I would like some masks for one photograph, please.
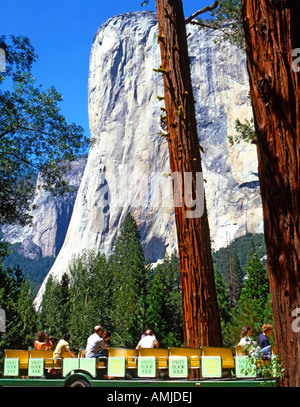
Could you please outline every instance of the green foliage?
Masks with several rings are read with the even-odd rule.
[[[244,34],[241,13],[241,0],[220,0],[216,2],[208,1],[208,5],[199,11],[195,10],[195,16],[202,14],[207,15],[208,11],[210,16],[203,19],[198,17],[193,19],[191,22],[189,18],[188,19],[190,23],[198,25],[202,28],[208,28],[216,30],[222,34],[222,40],[226,40],[237,45],[242,48],[245,48]],[[141,3],[142,7],[146,6],[150,0],[146,0]]]
[[[35,336],[37,324],[37,316],[32,304],[33,299],[32,288],[28,280],[24,279],[22,272],[18,267],[14,268],[4,269],[3,264],[0,264],[0,307],[6,312],[6,332],[1,336],[0,343],[0,347],[1,351],[6,348],[27,349],[29,343],[33,343]]]
[[[228,140],[231,146],[235,143],[239,143],[240,141],[244,141],[249,143],[256,144],[256,136],[253,117],[252,119],[251,117],[250,121],[246,119],[244,124],[238,119],[236,119],[235,124],[236,135],[230,135],[228,136]]]
[[[257,254],[253,243],[252,243],[249,250],[249,258],[248,263],[246,269],[247,273],[246,278],[243,289],[241,295],[240,301],[243,303],[249,301],[250,299],[255,301],[257,312],[260,315],[262,315],[265,309],[266,298],[267,298],[269,291],[269,282],[268,278],[267,271],[263,266]]]
[[[223,339],[226,346],[233,346],[237,345],[240,339],[240,335],[241,331],[244,326],[250,326],[253,330],[253,338],[257,340],[262,324],[262,318],[261,314],[258,319],[256,311],[255,301],[250,299],[242,304],[238,303],[237,307],[232,310],[232,314],[231,319],[224,327],[223,332]]]
[[[39,312],[39,329],[43,329],[48,335],[52,335],[57,338],[61,338],[64,333],[68,331],[69,313],[69,280],[67,276],[63,275],[61,282],[57,281],[51,275],[48,279],[45,288],[45,290]]]
[[[180,283],[179,262],[177,253],[173,253],[171,256],[165,255],[164,261],[155,268],[153,280],[149,292],[147,303],[147,308],[146,315],[147,325],[154,331],[161,347],[176,346],[180,346],[183,342],[182,317],[181,302]]]
[[[222,34],[222,40],[226,40],[232,43],[237,45],[241,48],[245,48],[244,34],[242,21],[241,14],[241,0],[219,0],[219,4],[217,8],[213,9],[210,14],[210,17],[206,19],[198,19],[198,23],[201,27],[206,28],[210,28],[214,29],[218,31]]]
[[[162,263],[153,268],[145,261],[138,230],[134,219],[129,214],[125,220],[119,235],[115,239],[111,256],[107,260],[104,255],[87,250],[73,257],[67,272],[59,282],[49,276],[38,317],[32,307],[32,290],[27,284],[20,269],[1,269],[0,278],[0,305],[7,311],[8,331],[1,343],[5,347],[25,348],[32,346],[37,330],[42,329],[60,339],[64,332],[71,332],[71,348],[75,351],[86,346],[86,340],[93,331],[93,327],[98,324],[112,331],[111,346],[132,348],[136,346],[142,332],[147,328],[151,328],[155,333],[162,347],[183,346],[183,335],[179,263],[177,252],[165,257]],[[252,326],[254,339],[259,335],[263,323],[272,323],[272,315],[268,279],[264,263],[260,260],[265,253],[262,235],[252,235],[248,234],[231,243],[230,248],[221,249],[214,254],[216,287],[224,341],[225,346],[237,345],[242,326]],[[230,296],[228,273],[228,259],[232,260],[232,270],[236,269],[237,282],[243,276],[243,287],[237,286],[235,301]],[[6,251],[2,247],[3,257]]]
[[[255,373],[257,377],[267,381],[271,379],[276,379],[276,384],[283,377],[284,373],[283,362],[281,356],[274,356],[269,360],[265,360],[258,358],[254,355],[249,355],[246,361],[244,368],[241,370],[243,374],[250,374]]]
[[[139,232],[134,218],[128,213],[123,224],[119,235],[115,240],[109,260],[108,265],[108,271],[112,276],[113,292],[112,296],[113,302],[112,306],[113,322],[112,328],[114,335],[111,342],[119,346],[130,347],[135,345],[144,329],[145,321],[145,311],[147,280],[144,255],[140,240]]]
[[[217,295],[217,299],[222,327],[224,326],[230,321],[231,317],[231,309],[229,295],[229,290],[226,286],[219,270],[215,267],[215,282]]]
[[[178,257],[176,253],[170,256],[165,256],[163,263],[152,269],[145,260],[136,223],[131,215],[127,215],[119,235],[116,237],[110,257],[106,261],[105,256],[86,250],[79,255],[74,256],[69,266],[69,281],[65,278],[65,286],[63,291],[62,282],[55,281],[50,277],[47,282],[40,312],[40,327],[58,338],[66,331],[72,332],[71,345],[74,350],[85,347],[87,338],[93,331],[93,327],[99,324],[112,331],[111,346],[131,348],[135,347],[143,331],[148,327],[153,330],[162,346],[181,346],[183,341],[182,336],[182,322],[179,265]]]
[[[250,326],[252,329],[254,338],[258,337],[263,323],[272,323],[272,313],[270,305],[269,282],[266,269],[258,257],[253,241],[250,245],[248,256],[248,261],[246,267],[246,274],[239,300],[236,306],[233,310],[231,319],[227,324],[223,331],[224,341],[226,345],[231,346],[236,345],[239,340],[239,336],[243,326]]]
[[[32,64],[36,61],[37,57],[31,44],[27,37],[11,36],[9,42],[5,36],[0,36],[0,47],[5,50],[7,59],[6,64],[6,72],[0,75],[0,85],[4,87],[0,91],[0,223],[18,223],[24,225],[30,222],[29,210],[33,208],[32,199],[35,189],[36,174],[39,173],[46,189],[55,194],[63,193],[70,188],[64,180],[64,176],[76,154],[80,153],[88,143],[83,134],[83,129],[73,123],[68,124],[60,112],[59,103],[63,99],[54,87],[44,90],[40,86],[36,87],[34,79],[31,73]]]
[[[111,277],[108,272],[105,256],[86,250],[80,255],[74,257],[69,267],[70,275],[70,287],[69,300],[70,314],[68,317],[68,331],[72,333],[72,344],[76,349],[85,348],[87,339],[93,332],[94,325],[101,325],[106,328],[110,328],[111,320],[112,295]]]
[[[243,271],[243,277],[246,273],[245,269],[248,261],[248,256],[251,244],[253,243],[259,259],[262,259],[262,264],[266,264],[263,259],[266,254],[266,250],[264,238],[264,234],[253,234],[249,233],[245,235],[237,238],[228,245],[227,247],[219,249],[218,251],[213,253],[214,267],[218,269],[224,277],[228,272],[228,261],[231,257],[234,252],[238,255],[240,265]]]
[[[47,332],[60,339],[65,332],[72,332],[72,347],[77,350],[85,347],[87,338],[93,331],[95,325],[102,324],[109,328],[111,315],[111,279],[107,271],[105,256],[98,255],[93,251],[85,250],[82,254],[73,256],[69,266],[68,274],[64,274],[60,282],[54,279],[50,276],[46,284],[40,311],[40,326]]]
[[[226,277],[227,282],[229,290],[229,296],[231,307],[235,307],[237,304],[240,297],[241,292],[243,284],[243,274],[238,255],[235,250],[228,260],[229,265]]]
[[[35,296],[40,286],[54,262],[56,258],[50,257],[46,257],[38,256],[37,258],[33,259],[26,257],[17,251],[21,243],[16,243],[11,245],[7,245],[8,250],[8,254],[4,261],[4,266],[8,268],[13,267],[16,265],[20,266],[25,277],[29,279],[33,285],[33,292]]]

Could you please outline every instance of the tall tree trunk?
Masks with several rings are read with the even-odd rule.
[[[186,347],[198,347],[202,345],[211,345],[220,346],[222,341],[220,321],[216,295],[209,228],[204,193],[201,162],[190,70],[184,17],[182,4],[182,0],[156,0],[159,31],[158,39],[161,51],[161,66],[160,70],[164,78],[164,86],[171,174],[176,175],[174,185],[175,216],[177,231],[181,279],[184,341]],[[186,201],[189,192],[197,204],[190,210],[191,205]],[[187,174],[191,174],[192,182],[190,184]],[[177,182],[179,178],[182,182],[179,187]],[[199,189],[203,192],[199,197]]]
[[[251,94],[257,139],[259,176],[263,208],[264,226],[273,313],[275,339],[278,351],[283,360],[285,372],[282,384],[286,386],[300,386],[300,333],[296,318],[300,312],[300,155],[300,75],[295,66],[292,55],[293,49],[300,48],[300,25],[298,20],[300,13],[300,0],[242,0],[242,14],[245,32],[247,57]]]

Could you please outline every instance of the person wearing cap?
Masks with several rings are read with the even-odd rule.
[[[269,324],[264,324],[262,327],[262,332],[259,336],[257,343],[260,348],[256,355],[258,358],[260,354],[264,357],[269,358],[270,358],[271,354],[271,346],[268,339],[268,336],[272,334],[273,326]]]
[[[86,358],[97,358],[102,356],[106,356],[106,352],[104,351],[108,349],[107,345],[104,341],[102,335],[102,326],[98,325],[94,327],[94,332],[87,340],[86,350],[85,355]]]
[[[150,348],[159,347],[159,344],[155,336],[151,330],[149,329],[148,328],[145,332],[145,333],[144,337],[143,335],[135,349],[144,348]]]

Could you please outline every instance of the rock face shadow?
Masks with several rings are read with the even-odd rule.
[[[164,240],[161,238],[156,237],[152,237],[149,242],[148,241],[145,247],[144,246],[144,250],[145,260],[149,260],[153,263],[155,263],[159,260],[163,258],[166,250],[166,246]]]

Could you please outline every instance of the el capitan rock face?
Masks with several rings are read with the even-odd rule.
[[[160,53],[157,41],[157,22],[155,13],[142,12],[124,14],[111,19],[99,28],[91,48],[89,83],[89,112],[91,136],[93,141],[78,192],[65,240],[50,273],[58,278],[65,272],[72,255],[88,248],[109,254],[113,240],[120,228],[129,210],[137,221],[146,258],[154,262],[162,258],[165,252],[175,250],[177,243],[173,204],[169,194],[171,183],[167,142],[161,134],[160,117],[164,103],[156,96],[163,96],[162,76],[152,69],[160,66]],[[251,118],[251,107],[248,102],[248,80],[244,52],[227,43],[219,44],[215,42],[215,34],[210,31],[201,31],[193,26],[187,27],[192,77],[200,143],[204,150],[202,161],[212,245],[214,249],[226,246],[232,239],[248,232],[259,233],[263,232],[261,205],[258,182],[256,150],[255,146],[243,143],[230,147],[226,137],[234,132],[234,123],[237,118],[241,120]],[[43,291],[43,285],[37,298],[37,303]]]

